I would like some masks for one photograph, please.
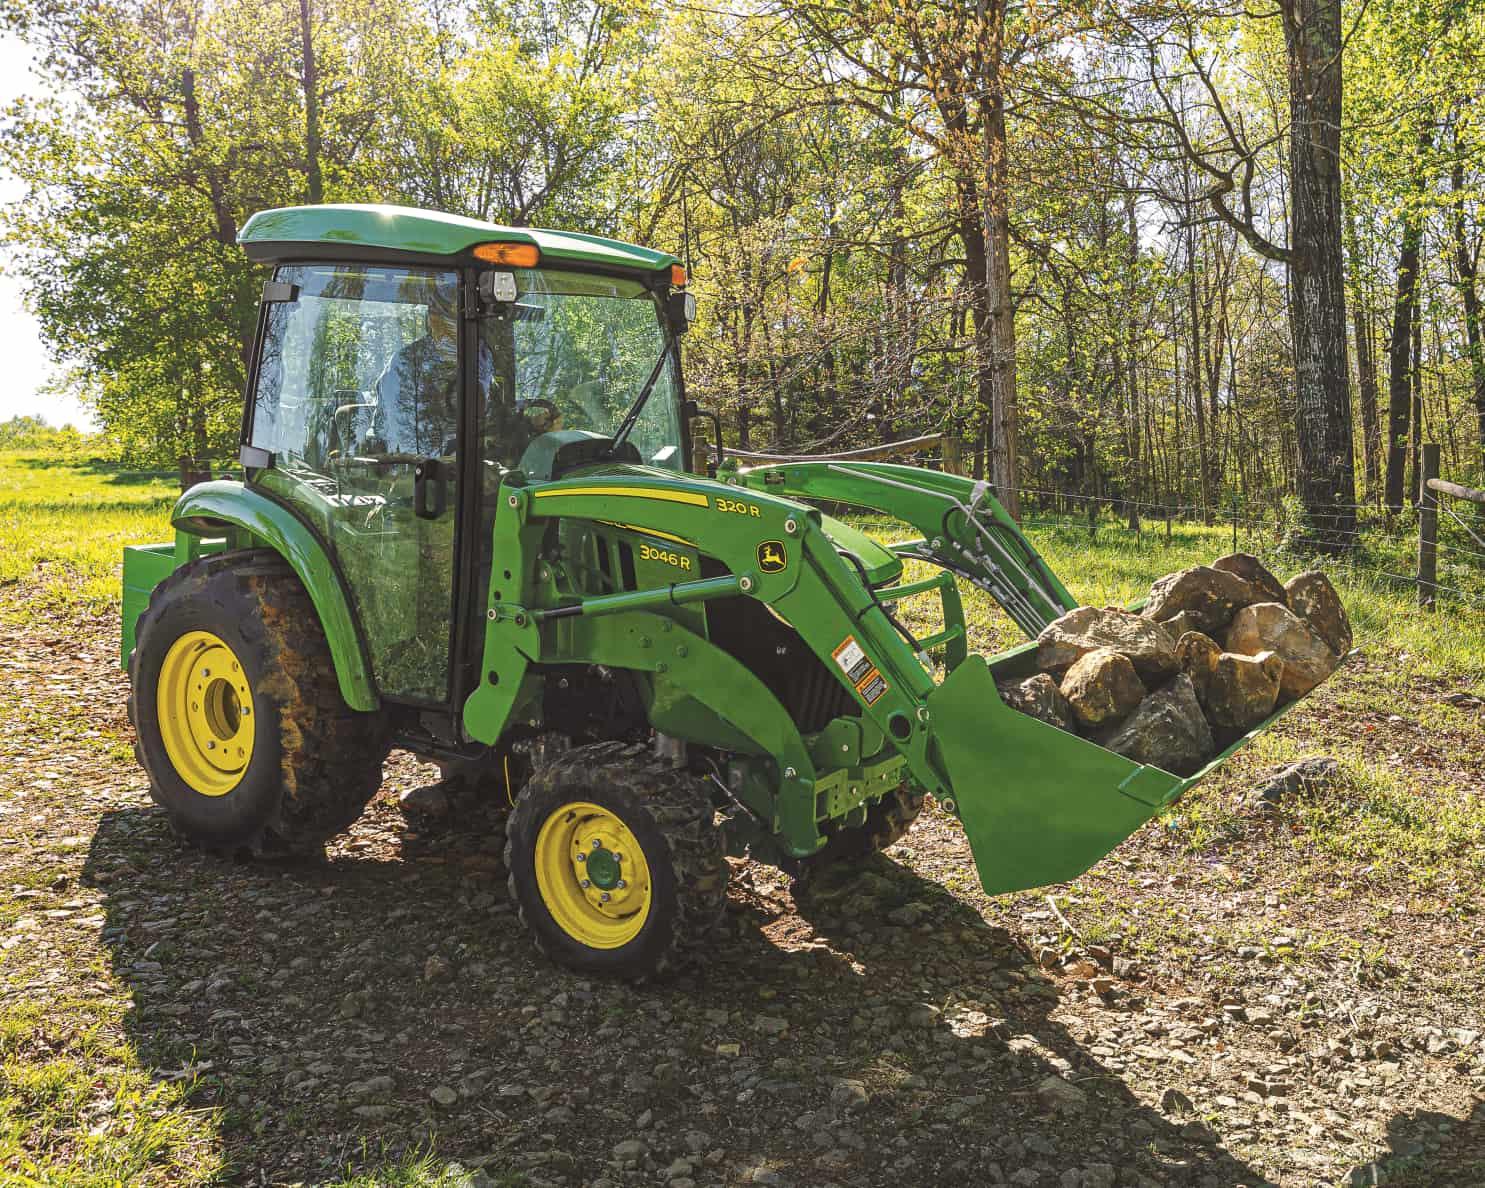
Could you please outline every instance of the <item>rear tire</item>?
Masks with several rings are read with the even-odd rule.
[[[310,597],[291,567],[273,551],[255,550],[218,554],[182,566],[156,588],[136,627],[136,646],[129,659],[129,718],[136,731],[135,754],[150,779],[150,795],[166,812],[175,831],[192,842],[213,850],[269,855],[314,854],[359,817],[379,787],[390,740],[385,714],[352,711],[341,697],[329,648]]]
[[[511,896],[537,947],[551,960],[579,971],[628,978],[643,978],[673,970],[723,915],[729,871],[724,854],[724,842],[709,795],[700,779],[659,759],[640,743],[605,742],[571,749],[539,768],[520,794],[508,823],[505,855]]]

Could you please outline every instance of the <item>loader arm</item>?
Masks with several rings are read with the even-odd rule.
[[[913,526],[922,537],[892,546],[900,555],[927,561],[966,579],[992,595],[1028,636],[1034,638],[1049,622],[1079,605],[990,492],[990,484],[950,474],[885,463],[827,461],[778,464],[742,470],[738,477],[747,487],[800,499],[829,500],[876,510]]]

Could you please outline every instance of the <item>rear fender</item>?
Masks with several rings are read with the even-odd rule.
[[[182,495],[172,512],[172,522],[179,531],[199,536],[220,536],[224,525],[232,525],[250,534],[257,543],[275,550],[290,564],[310,595],[330,649],[342,698],[351,708],[362,711],[376,710],[379,699],[347,592],[324,547],[310,529],[283,506],[237,481],[217,480],[196,485]]]

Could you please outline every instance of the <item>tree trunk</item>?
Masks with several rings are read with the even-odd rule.
[[[989,360],[992,354],[985,229],[975,188],[970,179],[960,178],[955,185],[959,208],[958,231],[965,254],[965,280],[969,295],[970,316],[975,347],[975,385],[978,414],[974,433],[975,451],[973,477],[980,479],[988,474],[995,483],[993,467],[994,397]],[[1004,504],[1007,494],[997,488],[995,494]]]
[[[305,108],[305,199],[308,204],[323,203],[323,181],[321,165],[321,137],[319,84],[311,24],[310,0],[299,0],[302,75],[301,80]]]
[[[1409,500],[1416,507],[1420,498],[1419,483],[1421,456],[1423,408],[1422,399],[1422,319],[1415,310],[1412,326],[1412,338],[1410,380],[1411,423],[1409,456],[1410,460]]]
[[[1455,264],[1463,303],[1467,353],[1470,364],[1481,474],[1485,474],[1485,344],[1482,340],[1482,306],[1478,285],[1480,247],[1478,241],[1471,245],[1466,230],[1463,201],[1455,206],[1453,225]],[[1457,154],[1451,172],[1452,185],[1456,194],[1462,195],[1464,184],[1462,156]],[[1485,504],[1477,509],[1485,516]]]
[[[1197,279],[1197,238],[1194,220],[1188,230],[1188,263],[1187,284],[1190,339],[1187,373],[1192,399],[1196,434],[1196,447],[1198,467],[1198,490],[1202,519],[1207,525],[1212,522],[1209,450],[1206,413],[1204,405],[1200,302]]]
[[[1409,439],[1412,401],[1409,366],[1414,322],[1417,313],[1419,260],[1422,236],[1421,218],[1412,205],[1404,208],[1396,278],[1396,291],[1388,347],[1389,370],[1388,383],[1388,465],[1385,502],[1389,513],[1395,514],[1401,510],[1405,491],[1405,449]],[[1431,146],[1431,127],[1426,124],[1419,140],[1419,157]]]
[[[992,425],[990,477],[1001,503],[1010,516],[1019,519],[1019,421],[1017,395],[1016,345],[1010,275],[1009,177],[1004,95],[998,75],[999,62],[990,65],[997,74],[986,102],[984,134],[987,178],[985,231],[986,235],[986,301],[989,320],[987,371]]]
[[[1290,167],[1293,202],[1290,273],[1294,299],[1293,324],[1297,387],[1296,426],[1299,457],[1298,486],[1310,543],[1325,552],[1344,552],[1355,542],[1355,485],[1343,268],[1340,151],[1342,111],[1342,33],[1340,0],[1283,0],[1291,114]]]
[[[1381,446],[1378,413],[1378,386],[1370,307],[1366,297],[1365,273],[1356,234],[1354,212],[1348,210],[1346,224],[1346,250],[1350,266],[1352,318],[1357,357],[1357,372],[1362,431],[1366,498],[1374,498],[1379,488],[1381,476]]]
[[[1138,362],[1139,330],[1132,302],[1127,317],[1126,339],[1129,407],[1128,446],[1130,488],[1132,496],[1129,508],[1128,527],[1137,533],[1140,529],[1141,502],[1144,492],[1142,473],[1139,368]],[[1129,242],[1127,264],[1129,276],[1134,276],[1139,263],[1139,236],[1136,204],[1132,193],[1126,192],[1124,200]]]

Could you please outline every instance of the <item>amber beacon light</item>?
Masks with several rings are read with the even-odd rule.
[[[539,249],[534,244],[506,243],[496,243],[478,244],[473,250],[474,257],[485,263],[524,268],[535,267],[539,261]]]

